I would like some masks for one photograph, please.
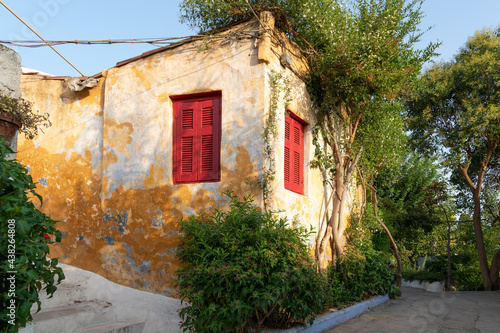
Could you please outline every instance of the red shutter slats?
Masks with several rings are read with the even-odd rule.
[[[214,163],[213,158],[214,157],[213,136],[211,135],[204,135],[206,136],[202,136],[201,145],[201,171],[202,173],[206,172],[210,172],[213,171],[214,167]]]
[[[290,179],[290,149],[287,147],[285,147],[284,164],[284,176],[285,188],[287,188],[289,187]]]
[[[294,166],[293,171],[293,186],[296,187],[300,186],[300,176],[301,170],[300,172],[301,167],[300,162],[300,154],[296,151],[294,151],[293,154],[294,154],[293,163]]]
[[[185,183],[205,181],[216,181],[220,180],[220,126],[221,122],[220,115],[220,105],[221,101],[220,94],[197,97],[188,97],[184,99],[174,99],[174,129],[173,140],[174,146],[173,163],[174,183]]]
[[[206,101],[202,107],[201,114],[201,125],[202,127],[211,126],[213,125],[214,114],[213,113],[213,107],[212,103],[208,103]]]
[[[181,138],[181,174],[191,174],[193,171],[193,137],[185,137]]]
[[[300,133],[301,129],[296,126],[296,124],[294,124],[294,142],[296,145],[300,145]]]
[[[304,193],[304,146],[304,124],[298,120],[288,115],[285,118],[285,145],[284,168],[284,178],[285,188],[297,193],[302,194]]]
[[[193,129],[194,125],[194,121],[193,114],[194,110],[192,109],[184,109],[186,110],[182,110],[181,117],[182,117],[181,122],[182,129]]]

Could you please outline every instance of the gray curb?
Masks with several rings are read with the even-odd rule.
[[[377,296],[365,301],[346,308],[342,310],[325,315],[316,319],[312,325],[308,324],[284,330],[276,330],[278,329],[270,330],[266,329],[261,332],[266,333],[319,333],[331,328],[364,312],[389,300],[389,295]]]

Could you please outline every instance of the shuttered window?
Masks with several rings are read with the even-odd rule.
[[[285,188],[300,194],[304,194],[304,122],[291,113],[287,113],[285,120],[285,136],[284,159],[284,178]]]
[[[175,184],[202,182],[212,182],[220,180],[221,113],[221,96],[219,92],[216,94],[208,94],[178,97],[172,97],[174,114],[173,127],[173,172]]]

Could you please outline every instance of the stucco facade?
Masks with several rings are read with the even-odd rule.
[[[263,38],[255,21],[250,21],[224,32],[218,39],[193,40],[168,47],[122,62],[96,76],[99,80],[97,87],[75,92],[69,89],[64,78],[45,77],[38,75],[22,75],[22,94],[25,99],[32,101],[37,109],[50,114],[52,126],[33,140],[18,139],[18,159],[29,168],[34,179],[39,182],[38,191],[45,199],[41,210],[60,222],[57,227],[65,233],[62,243],[51,248],[51,256],[60,258],[62,262],[95,272],[117,283],[165,295],[176,296],[172,282],[179,262],[175,259],[179,229],[176,221],[198,212],[224,207],[227,201],[222,192],[230,190],[239,195],[253,194],[258,204],[262,205],[262,191],[245,180],[258,178],[265,164],[262,135],[270,104],[270,74],[272,70],[284,72],[290,80],[292,101],[287,108],[306,122],[304,141],[304,196],[284,189],[283,171],[285,102],[280,101],[277,123],[278,133],[274,146],[277,174],[272,186],[271,208],[283,210],[289,218],[316,229],[324,213],[325,197],[321,173],[309,167],[314,151],[311,132],[315,119],[304,83],[288,68],[283,67],[280,60],[284,51]],[[210,92],[221,93],[221,120],[220,181],[174,185],[173,176],[173,96]],[[295,61],[291,68],[303,66]]]
[[[20,87],[21,65],[21,60],[19,55],[13,50],[0,43],[0,95],[18,99],[21,95]],[[17,137],[17,132],[10,142],[10,146],[13,151],[16,151]],[[7,159],[15,158],[15,154],[11,154]]]

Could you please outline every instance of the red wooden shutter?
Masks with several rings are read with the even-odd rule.
[[[220,179],[221,112],[220,108],[221,102],[220,95],[211,95],[213,96],[193,97],[189,97],[185,99],[174,100],[174,132],[173,137],[174,155],[173,165],[174,183],[186,183],[206,181],[217,181]]]
[[[198,180],[202,181],[219,180],[220,166],[220,113],[220,99],[212,98],[198,102],[200,121],[199,133],[200,139],[200,158],[199,175]]]
[[[285,118],[285,146],[284,169],[285,188],[300,194],[304,194],[304,175],[303,177],[304,169],[304,125],[297,120],[287,115]]]
[[[291,150],[292,150],[290,136],[293,120],[289,116],[285,116],[285,136],[284,159],[284,181],[286,189],[291,189],[290,181],[291,177],[291,172],[293,169],[293,165],[291,165],[292,161],[290,160]]]
[[[197,133],[195,123],[196,103],[192,101],[180,101],[176,106],[174,121],[175,126],[174,149],[174,161],[173,165],[174,169],[174,177],[177,182],[189,182],[196,181],[196,176],[197,172],[195,159],[196,159],[195,149]]]

